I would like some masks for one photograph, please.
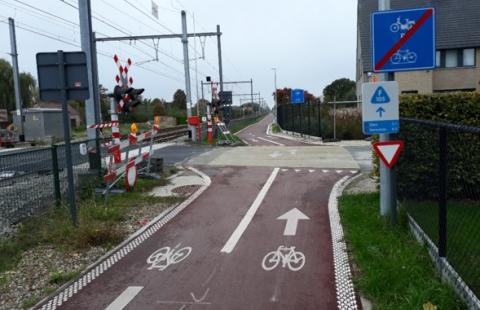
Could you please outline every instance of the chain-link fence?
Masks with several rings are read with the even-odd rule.
[[[0,235],[7,233],[12,226],[29,216],[42,212],[62,199],[68,191],[65,154],[65,147],[62,143],[55,145],[17,151],[3,152],[0,157]],[[85,184],[85,180],[93,178],[99,175],[99,171],[90,171],[89,166],[89,158],[88,153],[84,152],[89,141],[77,141],[71,143],[74,177],[74,182],[78,190]]]
[[[286,104],[279,105],[277,108],[277,122],[282,129],[287,131],[309,136],[322,137],[324,141],[331,140],[343,140],[362,139],[364,136],[361,130],[361,113],[357,102],[334,102],[330,103],[324,103]]]
[[[445,263],[440,265],[443,274],[447,274],[466,297],[475,299],[470,293],[480,296],[480,128],[467,127],[428,121],[406,119],[401,122],[401,132],[398,137],[405,141],[405,148],[397,167],[398,179],[397,189],[399,198],[417,227],[427,236],[436,256]]]

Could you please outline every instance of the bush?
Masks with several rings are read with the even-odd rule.
[[[421,199],[436,199],[438,194],[438,164],[439,158],[438,129],[406,122],[402,122],[398,138],[405,141],[405,150],[402,154],[398,166],[398,192],[400,197]],[[448,123],[480,127],[480,93],[450,93],[448,94],[418,95],[401,95],[400,112],[401,117],[431,120]],[[480,182],[480,134],[469,134],[448,130],[447,136],[448,144],[448,196],[454,198],[470,198],[464,188],[475,188]]]

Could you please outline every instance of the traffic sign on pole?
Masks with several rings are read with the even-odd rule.
[[[384,163],[387,167],[391,169],[396,163],[401,153],[404,148],[404,141],[387,141],[385,142],[378,142],[373,144],[374,151],[377,155]]]
[[[400,128],[399,115],[399,88],[398,83],[394,81],[389,82],[367,83],[362,84],[362,108],[363,130],[364,134],[398,133]]]
[[[373,66],[375,72],[390,72],[416,70],[427,70],[435,68],[435,57],[436,53],[435,34],[435,12],[433,8],[422,8],[418,9],[381,11],[372,13],[372,28]]]
[[[304,90],[302,89],[292,89],[291,94],[291,103],[294,104],[302,104],[305,102],[304,97]]]

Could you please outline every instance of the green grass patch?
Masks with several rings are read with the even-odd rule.
[[[229,129],[232,134],[234,134],[247,127],[253,124],[258,122],[266,116],[263,116],[265,115],[254,118],[250,118],[238,121],[235,121],[234,124],[231,125]]]
[[[376,309],[422,309],[424,304],[430,302],[442,309],[466,309],[465,305],[461,302],[450,287],[442,283],[425,248],[420,246],[408,230],[405,217],[401,217],[401,224],[394,227],[390,226],[387,221],[379,216],[379,196],[377,192],[373,194],[345,195],[340,198],[340,212],[345,231],[345,235],[351,251],[351,257],[360,270],[355,276],[355,282],[356,286],[364,296],[373,301]]]
[[[55,272],[51,274],[49,281],[50,284],[59,286],[67,282],[76,278],[80,273],[79,271],[76,271],[72,272]]]
[[[120,225],[132,208],[161,203],[173,204],[181,202],[184,198],[174,197],[153,197],[144,193],[155,187],[164,184],[165,180],[140,179],[133,192],[110,196],[106,206],[103,197],[95,197],[78,203],[78,228],[72,225],[68,206],[53,207],[45,214],[26,220],[19,228],[18,232],[12,237],[8,239],[0,240],[0,272],[14,268],[23,252],[40,245],[54,245],[61,250],[73,250],[84,249],[94,246],[99,246],[110,248],[118,244],[126,237]]]
[[[477,296],[480,296],[480,211],[480,206],[479,202],[467,201],[448,201],[447,208],[447,256],[448,260],[471,289],[475,292]],[[434,243],[438,246],[438,202],[418,202],[408,201],[403,203],[409,213]]]
[[[273,133],[279,133],[281,132],[281,128],[280,127],[277,123],[273,123],[272,125],[272,129],[271,127]]]

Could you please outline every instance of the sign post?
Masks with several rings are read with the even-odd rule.
[[[84,52],[64,52],[60,50],[55,53],[41,53],[37,54],[37,62],[39,85],[39,91],[41,100],[59,102],[62,107],[65,147],[66,164],[68,184],[68,197],[72,222],[77,226],[77,213],[75,199],[75,193],[72,156],[70,140],[70,123],[68,111],[68,100],[85,100],[89,98],[90,94],[88,84],[86,56]]]
[[[385,77],[379,76],[380,81],[394,80],[393,73],[397,71],[422,70],[427,70],[435,68],[435,55],[436,51],[435,40],[435,13],[433,8],[426,8],[406,10],[390,10],[390,0],[378,0],[378,12],[374,12],[371,17],[372,41],[372,63],[374,72],[385,73]],[[383,217],[390,213],[392,223],[396,223],[396,174],[381,161],[380,166],[380,211]],[[364,130],[379,131],[381,142],[389,142],[390,134],[387,129],[394,129],[396,123],[388,122],[371,127],[364,122]],[[384,116],[386,121],[390,117],[380,102],[375,112],[380,116]]]

